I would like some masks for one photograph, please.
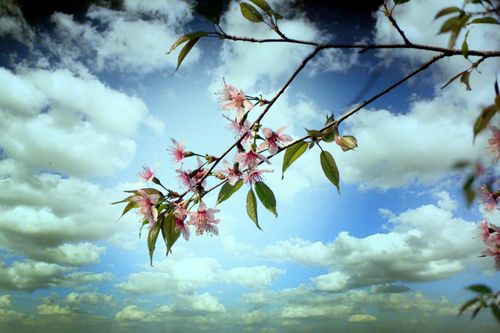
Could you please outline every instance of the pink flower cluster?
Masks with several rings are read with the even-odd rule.
[[[497,270],[500,270],[500,228],[484,220],[480,226],[480,231],[481,237],[483,241],[487,248],[482,252],[482,256],[490,256],[494,257],[495,261],[495,266]]]
[[[253,104],[249,101],[243,91],[236,89],[233,85],[228,85],[224,82],[223,90],[219,93],[221,102],[223,102],[220,107],[224,110],[236,110],[236,121],[241,122],[244,117],[245,109],[249,111],[253,109]]]

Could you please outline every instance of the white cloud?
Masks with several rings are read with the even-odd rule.
[[[267,287],[270,284],[276,279],[278,275],[284,274],[286,271],[278,268],[265,266],[255,266],[251,267],[239,267],[228,270],[224,272],[223,276],[223,280],[227,282],[234,282],[240,284],[244,286],[253,288],[258,289]]]
[[[69,316],[74,314],[71,310],[71,309],[63,307],[59,305],[53,304],[40,304],[37,308],[39,314],[43,316]]]
[[[11,265],[4,262],[0,262],[0,289],[10,290],[33,291],[39,289],[56,287],[60,286],[71,287],[78,287],[90,283],[95,284],[110,280],[113,276],[108,272],[100,273],[75,272],[73,268],[50,263],[40,262],[28,260],[22,261],[14,261]]]
[[[189,311],[207,313],[211,313],[226,312],[225,306],[220,303],[218,299],[206,291],[205,293],[182,296],[179,300],[179,302],[176,306],[178,310],[185,311]]]
[[[16,1],[12,0],[5,0],[0,3],[0,36],[10,36],[16,40],[29,46],[31,46],[34,38],[34,33],[28,25],[24,18],[20,9],[17,5]]]
[[[109,303],[112,299],[112,295],[102,293],[94,292],[86,292],[82,293],[72,292],[65,297],[65,301],[70,304],[92,304],[92,305]]]
[[[370,322],[375,321],[378,319],[375,316],[366,314],[357,314],[350,316],[348,319],[349,322]]]
[[[139,321],[140,322],[150,322],[157,321],[158,317],[150,311],[141,310],[137,306],[133,305],[129,305],[124,308],[120,311],[116,313],[115,318],[117,321],[124,322],[131,322],[129,321],[135,322]]]
[[[397,214],[385,211],[384,215],[388,220],[387,233],[376,233],[363,238],[357,238],[346,232],[340,232],[336,239],[330,243],[317,242],[313,243],[299,239],[284,241],[264,248],[263,255],[270,260],[290,261],[308,265],[328,267],[330,272],[311,279],[313,286],[319,290],[338,291],[354,287],[402,281],[420,282],[444,279],[463,270],[465,262],[481,253],[481,242],[473,236],[477,234],[477,224],[454,216],[453,210],[456,206],[447,193],[440,192],[436,196],[440,205],[429,204]]]
[[[17,74],[5,69],[0,69],[0,81],[10,87],[0,98],[0,113],[2,117],[0,123],[2,148],[8,156],[34,169],[54,170],[65,174],[81,176],[96,175],[108,175],[118,168],[123,168],[129,163],[135,151],[136,145],[133,139],[141,122],[150,123],[151,118],[143,101],[112,89],[92,76],[78,76],[67,70],[24,70]]]
[[[61,62],[71,65],[76,58],[86,62],[98,71],[106,71],[115,70],[123,72],[148,73],[176,67],[177,58],[175,54],[167,56],[166,52],[176,39],[184,33],[184,25],[192,19],[190,4],[185,1],[172,0],[168,2],[152,1],[145,2],[133,1],[126,1],[124,5],[126,12],[116,11],[94,6],[90,8],[87,14],[88,22],[80,23],[70,15],[60,13],[56,13],[51,17],[56,26],[56,37],[45,36],[44,41],[53,53],[59,56]],[[196,48],[191,51],[184,64],[184,68],[199,58],[200,52]],[[148,15],[150,19],[145,19],[141,15]]]

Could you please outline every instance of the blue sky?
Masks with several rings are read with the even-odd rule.
[[[123,208],[108,204],[124,197],[123,190],[145,187],[136,176],[142,165],[158,165],[158,177],[175,190],[180,190],[168,152],[171,137],[184,142],[189,150],[218,155],[234,140],[214,93],[221,90],[223,78],[251,95],[271,98],[311,49],[304,46],[237,43],[203,39],[173,76],[178,54],[166,55],[165,51],[182,33],[210,27],[197,18],[185,0],[147,1],[125,0],[121,12],[94,6],[78,15],[54,13],[35,25],[29,24],[12,1],[0,1],[5,7],[0,18],[0,86],[0,328],[1,332],[60,331],[156,332],[161,330],[191,332],[329,332],[336,330],[354,332],[421,332],[439,332],[446,328],[461,332],[494,332],[498,327],[489,313],[482,313],[473,321],[455,316],[461,303],[473,296],[463,288],[481,282],[499,290],[500,283],[491,258],[477,258],[483,248],[477,229],[485,211],[477,204],[467,209],[460,190],[463,176],[450,166],[462,159],[489,161],[483,135],[472,144],[472,124],[480,109],[494,97],[492,86],[499,63],[497,59],[487,59],[471,77],[472,92],[458,82],[440,90],[446,79],[470,66],[462,57],[446,59],[356,114],[342,126],[342,133],[356,135],[360,148],[344,153],[334,144],[324,146],[336,159],[341,175],[341,196],[322,174],[317,149],[310,150],[281,177],[282,156],[274,158],[265,182],[274,190],[278,203],[278,219],[260,207],[261,232],[246,216],[243,190],[219,206],[219,236],[195,235],[187,242],[180,238],[168,258],[159,245],[150,268],[145,238],[138,239],[139,219],[133,212],[116,222]],[[277,128],[287,124],[287,132],[295,138],[305,135],[303,128],[321,128],[326,113],[341,114],[430,58],[427,52],[399,51],[365,53],[325,51],[306,68],[266,116],[263,126]],[[381,13],[360,12],[353,30],[325,21],[312,21],[289,1],[271,1],[285,16],[280,26],[287,35],[308,40],[400,42],[399,36]],[[446,46],[448,36],[436,35],[441,23],[430,19],[444,4],[423,0],[401,6],[393,14],[412,41]],[[233,3],[221,22],[226,32],[241,36],[270,37],[274,34],[265,27],[245,21]],[[488,49],[500,36],[497,28],[485,26],[470,30],[469,49]],[[333,13],[332,22],[346,22],[346,12]],[[205,198],[210,208],[215,204],[216,194]],[[498,214],[487,218],[498,225]],[[367,79],[374,82],[364,90]]]

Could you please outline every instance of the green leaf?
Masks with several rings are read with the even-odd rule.
[[[169,54],[174,50],[180,45],[194,38],[200,38],[209,34],[206,32],[200,31],[198,32],[193,32],[180,37],[171,47],[167,54]]]
[[[255,190],[261,202],[264,206],[267,209],[273,214],[277,217],[278,216],[276,206],[276,200],[273,191],[263,182],[256,182],[255,185]]]
[[[464,311],[469,307],[473,305],[479,301],[479,298],[473,298],[465,303],[460,307],[459,314],[458,313],[459,317],[463,312]]]
[[[478,305],[474,310],[472,314],[471,320],[475,318],[475,317],[479,312],[481,309],[481,305]]]
[[[162,235],[166,244],[167,248],[166,254],[169,255],[168,254],[172,252],[171,249],[179,237],[181,233],[179,229],[176,228],[175,219],[171,210],[166,216],[163,222],[162,229]]]
[[[126,206],[123,211],[121,215],[118,220],[122,218],[127,212],[134,208],[138,207],[138,204],[133,201],[130,201]]]
[[[467,205],[470,206],[474,200],[476,195],[476,191],[472,188],[475,178],[475,174],[471,174],[466,180],[462,188],[466,199]]]
[[[320,155],[320,162],[324,173],[329,180],[336,186],[339,193],[340,193],[339,183],[340,177],[338,168],[332,155],[327,151],[322,151]]]
[[[240,2],[240,9],[243,16],[248,20],[252,22],[258,23],[263,21],[263,18],[260,12],[253,6],[245,2]]]
[[[246,207],[247,213],[250,218],[260,230],[262,230],[259,225],[258,221],[257,210],[257,204],[255,195],[252,189],[250,189],[247,196],[246,203]]]
[[[500,111],[500,95],[497,95],[495,98],[495,105],[498,111],[499,109]]]
[[[300,142],[287,148],[284,155],[282,169],[282,180],[284,176],[284,173],[291,165],[294,162],[306,151],[307,147],[307,143],[303,141]]]
[[[467,40],[469,33],[469,31],[467,31],[466,36],[465,34],[464,40],[462,44],[461,51],[462,49],[462,54],[467,60],[468,58],[468,53],[469,49],[468,47]]]
[[[490,121],[493,117],[495,114],[497,110],[496,106],[493,104],[483,109],[481,113],[476,120],[473,128],[474,134],[474,138],[482,131],[487,127]]]
[[[177,71],[184,59],[190,51],[200,38],[201,37],[195,37],[191,39],[190,39],[181,50],[178,56],[178,61],[177,66],[175,71]]]
[[[306,127],[305,129],[310,137],[313,138],[321,138],[326,135],[325,134],[324,132],[316,130],[308,130]]]
[[[447,7],[442,9],[435,15],[434,19],[436,19],[443,16],[456,12],[460,12],[462,10],[458,7],[454,6],[452,7]]]
[[[460,82],[464,84],[466,86],[466,90],[470,91],[471,89],[469,82],[470,77],[470,73],[469,71],[465,71],[461,76],[460,78]]]
[[[264,0],[249,0],[252,2],[256,5],[262,9],[262,11],[269,15],[272,15],[273,13],[273,12],[269,4]]]
[[[500,323],[500,309],[498,305],[494,304],[490,305],[492,313],[498,322]]]
[[[242,187],[243,182],[240,178],[234,185],[229,184],[229,182],[226,182],[222,187],[218,195],[217,201],[216,204],[217,205],[227,200],[228,199]]]
[[[491,17],[481,17],[483,18],[478,18],[474,19],[467,24],[500,24],[495,18]]]
[[[357,147],[358,147],[356,138],[353,136],[352,136],[349,135],[341,137],[340,147],[344,152],[355,149]]]
[[[493,293],[492,289],[485,285],[479,284],[475,285],[472,285],[466,288],[467,289],[476,293],[483,294],[491,294]]]
[[[219,24],[222,11],[223,7],[223,0],[209,0],[211,1],[196,0],[197,4],[195,7],[195,11],[207,19],[211,22],[215,24]]]
[[[122,200],[110,203],[113,205],[126,202],[129,202],[131,198],[135,196],[136,195],[133,195],[129,196]],[[129,192],[130,194],[130,191]]]
[[[411,1],[409,0],[394,0],[394,3],[397,4],[401,4]]]
[[[148,237],[147,242],[149,252],[150,260],[150,265],[152,266],[153,255],[155,248],[155,246],[161,227],[163,221],[159,220],[149,229]]]
[[[462,72],[461,72],[451,78],[446,84],[441,87],[441,89],[444,89],[445,88],[455,80],[463,75],[466,71]]]
[[[456,16],[451,18],[450,18],[444,22],[440,29],[439,33],[443,33],[448,32],[454,29],[457,25],[460,20],[460,16]]]

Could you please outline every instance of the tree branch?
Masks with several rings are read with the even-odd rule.
[[[456,55],[462,55],[462,49],[454,49],[413,43],[409,45],[405,44],[377,44],[359,43],[347,44],[323,43],[293,39],[292,38],[284,39],[271,38],[267,39],[261,39],[246,37],[235,36],[226,34],[218,34],[219,38],[229,40],[256,43],[287,43],[305,45],[309,45],[319,47],[326,49],[332,48],[337,49],[359,49],[363,50],[378,49],[413,49],[422,50],[446,54],[447,56]],[[500,51],[491,51],[469,50],[468,55],[473,56],[500,57]]]

